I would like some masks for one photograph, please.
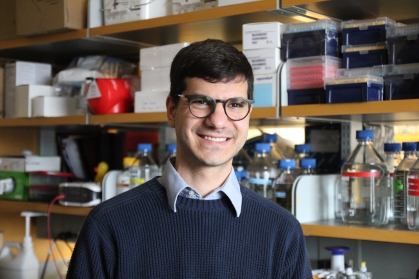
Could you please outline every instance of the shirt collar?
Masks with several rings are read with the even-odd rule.
[[[176,204],[177,198],[182,190],[188,187],[193,188],[186,183],[179,174],[174,167],[171,160],[167,160],[167,162],[164,168],[162,176],[159,178],[159,182],[166,188],[167,195],[169,204],[173,211],[176,212]],[[242,195],[240,189],[240,185],[234,172],[233,167],[228,177],[220,189],[229,199],[233,206],[236,212],[236,216],[239,217],[241,212],[242,200]]]

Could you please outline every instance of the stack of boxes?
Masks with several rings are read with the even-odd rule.
[[[280,80],[279,76],[281,67],[283,63],[280,58],[280,48],[281,44],[280,35],[280,31],[281,23],[277,22],[267,22],[263,23],[252,23],[243,25],[243,53],[248,59],[252,67],[254,75],[254,107],[275,107],[279,102],[279,94]]]
[[[419,98],[419,24],[414,25],[398,26],[387,28],[386,34],[389,64],[383,67],[384,85],[384,94],[385,100],[410,99]]]
[[[286,62],[288,103],[289,105],[322,103],[326,103],[326,92],[324,88],[324,80],[327,78],[335,78],[337,69],[341,67],[340,50],[340,27],[339,23],[329,20],[319,20],[312,23],[290,24],[281,25],[281,59]]]
[[[170,69],[173,59],[180,49],[189,45],[189,43],[176,43],[178,44],[173,44],[140,49],[140,59],[141,81],[141,91],[135,92],[134,112],[162,112],[166,111],[166,99],[170,91]]]
[[[388,56],[386,43],[386,28],[397,25],[397,23],[389,18],[384,17],[370,20],[355,20],[345,21],[341,23],[343,42],[342,50],[343,66],[344,69],[339,71],[335,79],[326,79],[325,86],[329,103],[357,102],[368,101],[383,101],[383,89],[382,66],[388,64]]]

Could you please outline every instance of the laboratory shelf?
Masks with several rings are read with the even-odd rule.
[[[343,222],[338,220],[327,220],[310,223],[303,223],[302,228],[305,236],[311,236],[337,238],[384,242],[406,244],[412,244],[419,245],[419,232],[411,231],[407,229],[398,229],[394,228],[394,225],[389,225],[382,227],[372,227],[348,225],[343,224]]]
[[[333,119],[337,120],[371,122],[377,122],[384,123],[389,122],[393,123],[402,122],[417,121],[419,118],[419,99],[410,99],[408,100],[397,100],[385,101],[367,102],[347,103],[325,104],[317,104],[297,105],[285,106],[281,107],[281,117],[288,117],[319,118],[334,120]]]
[[[42,212],[47,212],[49,204],[47,203],[20,201],[4,200],[0,200],[0,212],[4,213],[11,212],[31,211]],[[62,206],[57,203],[52,206],[52,213],[59,214],[73,215],[86,216],[90,211],[93,207],[78,207]]]
[[[30,127],[53,126],[84,125],[107,125],[116,124],[121,125],[125,124],[146,123],[156,123],[167,122],[167,117],[165,112],[157,112],[155,113],[131,113],[115,114],[93,115],[68,116],[64,117],[48,117],[26,118],[10,118],[0,119],[0,127]],[[278,107],[267,107],[265,108],[253,108],[251,115],[251,119],[278,118]]]

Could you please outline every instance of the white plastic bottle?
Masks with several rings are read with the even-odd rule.
[[[136,157],[139,161],[139,165],[130,167],[130,187],[132,188],[140,185],[150,180],[156,176],[160,174],[159,169],[157,165],[151,155],[152,149],[152,145],[149,143],[140,143],[137,147],[137,153]]]

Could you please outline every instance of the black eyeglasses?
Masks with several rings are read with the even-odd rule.
[[[184,95],[180,94],[177,96],[187,98],[188,102],[189,109],[191,114],[198,118],[205,118],[211,115],[215,110],[217,103],[222,103],[225,113],[229,119],[235,121],[239,121],[245,118],[249,114],[251,106],[256,101],[238,97],[236,97],[225,100],[215,99],[205,95]]]

